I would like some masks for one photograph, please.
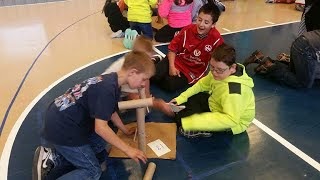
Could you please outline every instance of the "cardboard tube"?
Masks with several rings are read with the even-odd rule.
[[[139,149],[145,153],[146,153],[146,145],[145,128],[145,108],[137,108],[136,111],[138,130],[138,145]]]
[[[141,99],[125,101],[122,101],[118,103],[119,110],[132,109],[143,107],[152,106],[153,104],[153,99],[151,98],[147,98],[145,99]]]
[[[146,97],[145,88],[141,88],[143,89],[138,89],[139,95],[141,100],[142,99],[146,99]],[[149,108],[147,105],[146,110],[147,112],[145,113],[149,113],[150,112]]]
[[[148,165],[146,172],[143,178],[143,180],[152,180],[156,167],[156,164],[152,162],[151,161]]]
[[[146,88],[140,88],[142,89],[138,89],[139,95],[141,99],[145,99],[146,98],[145,89]]]

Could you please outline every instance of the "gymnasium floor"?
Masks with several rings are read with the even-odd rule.
[[[34,149],[40,144],[39,130],[45,105],[54,98],[76,83],[100,73],[121,55],[124,50],[119,39],[109,39],[110,31],[100,10],[104,2],[100,0],[94,2],[85,0],[79,1],[78,0],[38,5],[4,7],[0,8],[0,57],[1,97],[0,112],[3,117],[1,128],[1,160],[0,179],[31,179],[31,168]],[[253,75],[255,86],[254,90],[256,97],[256,119],[246,133],[232,137],[220,133],[208,139],[197,139],[189,140],[177,134],[177,160],[160,160],[152,159],[157,165],[154,179],[320,179],[320,156],[319,152],[320,146],[318,142],[320,124],[317,119],[320,114],[317,106],[320,99],[319,84],[307,91],[297,91],[277,84],[257,76]],[[298,21],[301,14],[293,9],[292,5],[267,4],[263,2],[251,0],[247,1],[238,0],[231,2],[226,2],[227,10],[221,17],[217,26],[220,31],[224,36],[226,42],[235,46],[238,54],[238,62],[242,62],[254,49],[259,49],[272,57],[281,52],[289,52],[289,47],[295,36],[298,24],[292,21]],[[110,159],[107,170],[100,179],[140,179],[145,167],[136,166],[131,160]],[[147,121],[166,122],[172,121],[159,113],[153,112]],[[153,95],[169,100],[177,94],[167,94],[152,86]],[[156,46],[161,52],[166,53],[166,44]],[[252,66],[248,66],[248,72],[252,74]],[[253,16],[259,12],[263,15]],[[126,122],[131,118],[125,117]]]

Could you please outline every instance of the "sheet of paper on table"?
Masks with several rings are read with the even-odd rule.
[[[154,152],[158,157],[159,157],[171,151],[160,139],[158,139],[154,141],[147,144]]]

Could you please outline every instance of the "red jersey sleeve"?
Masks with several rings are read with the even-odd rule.
[[[221,35],[217,29],[215,28],[214,27],[213,31],[211,31],[210,35],[216,39],[214,43],[213,41],[213,49],[214,49],[224,43],[224,41]]]
[[[183,47],[184,43],[186,40],[186,34],[188,29],[192,27],[192,23],[191,25],[185,27],[181,30],[180,31],[173,39],[170,43],[168,47],[169,51],[176,52],[174,53],[179,53],[183,51]]]

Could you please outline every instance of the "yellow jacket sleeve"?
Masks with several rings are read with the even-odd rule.
[[[202,78],[195,84],[191,87],[186,90],[185,92],[181,93],[178,97],[174,98],[177,102],[178,106],[179,105],[186,102],[188,99],[190,97],[194,95],[199,93],[200,92],[205,92],[205,91],[209,92],[210,90],[210,84],[211,78],[208,76],[211,74],[208,74],[208,75]]]

